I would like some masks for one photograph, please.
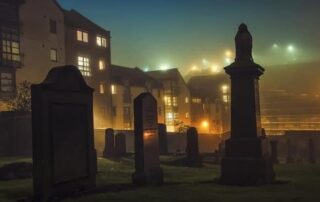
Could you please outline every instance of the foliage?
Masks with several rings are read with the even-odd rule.
[[[179,133],[186,133],[190,126],[185,124],[184,122],[179,120],[175,120],[174,122],[174,126],[177,128]]]
[[[24,81],[18,84],[17,89],[16,96],[11,100],[8,103],[10,111],[27,112],[31,111],[31,83],[27,81]]]

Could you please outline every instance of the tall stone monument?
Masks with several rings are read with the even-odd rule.
[[[167,129],[165,124],[158,124],[159,143],[159,151],[161,155],[167,155],[168,153],[168,146],[167,133]]]
[[[186,150],[187,156],[186,161],[186,165],[192,167],[198,167],[202,165],[202,160],[200,156],[199,150],[198,139],[198,133],[196,128],[194,127],[190,127],[187,131],[187,143]]]
[[[118,157],[124,157],[126,154],[126,137],[124,133],[118,133],[115,137],[115,156]]]
[[[31,89],[32,97],[32,120],[33,142],[33,181],[35,201],[46,201],[53,197],[67,195],[89,190],[94,188],[96,183],[96,155],[94,147],[93,128],[93,89],[89,87],[86,83],[77,67],[71,66],[64,66],[51,69],[46,78],[41,84],[32,85]]]
[[[135,146],[135,172],[132,176],[133,183],[139,185],[161,185],[163,182],[163,173],[160,167],[159,150],[158,123],[157,118],[157,102],[151,93],[141,93],[134,101],[134,124]]]
[[[105,130],[105,145],[103,153],[103,157],[106,158],[114,157],[115,153],[115,143],[114,130],[111,128],[109,128]]]
[[[259,90],[259,77],[263,74],[264,70],[260,65],[254,63],[252,56],[252,37],[245,24],[241,24],[235,38],[236,54],[235,62],[225,68],[226,73],[230,75],[231,81],[231,137],[225,142],[225,156],[222,160],[221,165],[221,172],[220,183],[228,185],[253,185],[271,183],[274,179],[274,174],[270,157],[268,153],[268,142],[266,138],[262,136],[260,113]]]

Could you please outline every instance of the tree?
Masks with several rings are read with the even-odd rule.
[[[15,98],[14,98],[8,102],[10,103],[8,103],[10,111],[26,112],[30,112],[31,110],[31,83],[27,81],[24,81],[18,84],[16,95]]]

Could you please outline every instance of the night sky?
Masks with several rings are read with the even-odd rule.
[[[246,22],[253,36],[254,42],[254,57],[256,62],[269,66],[276,65],[296,64],[320,60],[320,29],[319,25],[320,17],[320,1],[312,0],[177,0],[60,0],[61,5],[66,9],[75,9],[106,29],[111,31],[112,41],[112,63],[131,67],[138,66],[142,68],[155,69],[169,67],[177,67],[184,72],[193,68],[215,68],[224,66],[234,58],[234,36],[240,23]]]

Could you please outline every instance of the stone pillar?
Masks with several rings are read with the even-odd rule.
[[[308,152],[309,156],[308,154],[309,158],[308,159],[310,164],[315,164],[316,162],[315,150],[315,146],[313,145],[315,145],[313,139],[309,139],[308,144]]]
[[[278,141],[274,140],[272,140],[270,141],[271,155],[271,160],[273,164],[277,164],[279,163],[278,158],[278,147],[277,149],[278,145]]]
[[[114,157],[115,152],[114,137],[114,130],[111,128],[109,128],[105,130],[105,147],[103,153],[103,157],[106,158]]]
[[[252,37],[245,24],[241,24],[235,39],[236,45],[236,55],[235,62],[225,68],[226,73],[230,75],[231,81],[231,135],[230,139],[226,140],[225,146],[226,154],[221,163],[221,172],[220,183],[230,185],[251,185],[271,183],[274,178],[274,174],[271,161],[268,152],[268,143],[266,137],[262,137],[260,114],[259,91],[259,77],[263,74],[264,70],[260,65],[254,63],[251,52],[252,50]]]
[[[121,133],[118,133],[115,137],[115,156],[118,157],[124,157],[126,154],[126,138],[125,134]]]
[[[160,166],[159,151],[158,123],[157,102],[151,93],[141,93],[134,101],[134,125],[135,147],[135,173],[133,173],[132,178],[133,183],[139,185],[159,185],[163,184],[163,172]]]
[[[160,155],[167,155],[168,153],[168,148],[167,133],[167,129],[165,124],[158,124],[159,141],[159,151]]]
[[[294,163],[294,159],[293,154],[294,156],[294,151],[293,146],[290,139],[287,139],[287,157],[286,161],[288,165],[289,164]]]
[[[187,146],[186,150],[187,156],[186,162],[187,166],[196,167],[200,166],[202,165],[202,161],[199,153],[198,138],[198,133],[196,128],[192,127],[190,127],[187,131]]]

